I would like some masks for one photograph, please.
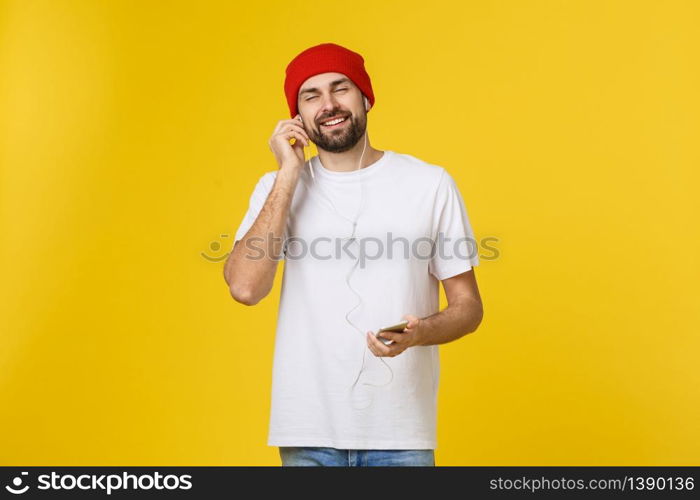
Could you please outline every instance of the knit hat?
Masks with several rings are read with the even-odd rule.
[[[369,76],[365,70],[363,57],[359,54],[334,43],[325,43],[308,48],[299,54],[287,65],[284,89],[291,117],[292,119],[298,114],[297,100],[299,90],[304,81],[317,74],[329,72],[336,72],[344,74],[357,86],[368,99],[372,106],[374,102],[374,96]]]

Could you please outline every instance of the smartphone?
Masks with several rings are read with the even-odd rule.
[[[397,324],[385,327],[379,329],[375,335],[376,337],[386,345],[391,345],[394,341],[380,337],[380,332],[386,332],[403,333],[403,331],[407,326],[409,322],[406,319]]]

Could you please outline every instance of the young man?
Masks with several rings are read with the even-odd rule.
[[[249,208],[236,233],[234,247],[225,264],[224,275],[234,300],[250,306],[257,303],[271,291],[279,258],[285,260],[274,353],[272,397],[268,446],[279,446],[283,465],[391,466],[396,465],[435,465],[437,396],[439,372],[438,344],[448,343],[476,330],[482,319],[482,305],[473,269],[480,261],[464,202],[452,177],[442,167],[428,164],[410,155],[374,149],[367,138],[367,116],[376,99],[361,55],[335,44],[325,43],[300,52],[287,66],[284,87],[291,118],[279,121],[268,143],[280,168],[262,174],[251,196]],[[377,328],[396,324],[408,320],[403,332],[381,332],[382,340],[375,336]],[[449,306],[439,312],[439,280],[445,288]],[[320,153],[306,162],[303,150],[313,141]]]

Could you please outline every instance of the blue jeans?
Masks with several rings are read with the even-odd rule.
[[[364,450],[340,449],[325,447],[279,447],[280,456],[282,461],[282,466],[411,466],[435,466],[434,449],[397,450]]]

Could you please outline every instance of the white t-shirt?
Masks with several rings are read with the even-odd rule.
[[[276,330],[268,445],[328,447],[343,449],[435,449],[439,358],[438,345],[411,347],[395,357],[377,357],[367,348],[366,333],[402,321],[407,313],[423,318],[439,311],[439,281],[465,272],[479,264],[478,252],[464,202],[454,181],[443,167],[429,164],[407,154],[385,151],[379,160],[361,170],[340,173],[323,168],[317,155],[312,158],[315,180],[310,176],[308,163],[299,177],[285,230],[284,270]],[[261,176],[251,196],[249,208],[237,231],[235,240],[243,238],[254,222],[272,188],[277,171],[270,171]],[[354,241],[342,240],[353,234],[353,223],[360,208]]]

